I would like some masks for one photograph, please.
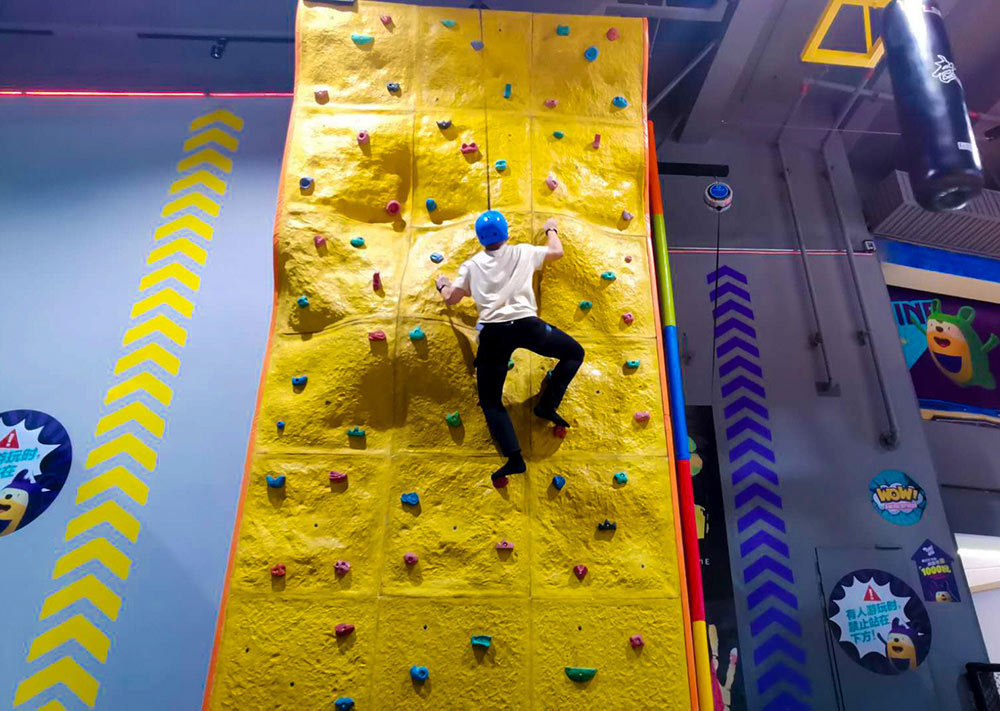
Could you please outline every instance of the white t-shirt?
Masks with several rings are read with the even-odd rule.
[[[532,281],[534,271],[542,268],[548,247],[525,244],[513,244],[505,243],[495,250],[479,252],[461,265],[454,286],[469,292],[476,303],[480,323],[504,322],[538,315]]]

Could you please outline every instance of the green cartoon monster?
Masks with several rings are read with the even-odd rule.
[[[925,329],[911,314],[910,321],[926,335],[928,347],[935,364],[944,375],[961,387],[977,386],[990,390],[996,389],[996,382],[989,368],[988,353],[1000,344],[1000,339],[992,333],[984,344],[972,326],[976,312],[971,306],[963,305],[955,316],[942,313],[940,299],[933,299],[932,310],[928,315]]]

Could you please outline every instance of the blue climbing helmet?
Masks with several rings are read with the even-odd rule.
[[[501,212],[496,210],[488,210],[480,215],[476,221],[475,226],[476,234],[480,243],[484,246],[488,246],[494,244],[504,241],[508,239],[508,227],[507,220]]]

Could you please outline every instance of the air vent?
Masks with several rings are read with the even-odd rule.
[[[1000,257],[1000,192],[986,190],[961,210],[943,213],[929,212],[920,207],[914,197],[907,174],[901,171],[894,171],[869,195],[865,197],[865,215],[871,232],[876,235],[928,246],[992,257]]]

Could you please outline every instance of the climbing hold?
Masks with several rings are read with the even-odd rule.
[[[309,189],[313,187],[314,183],[313,178],[306,176],[300,177],[299,185],[300,189],[304,191]]]
[[[303,295],[297,298],[297,303],[300,308],[304,308],[309,306],[309,300],[307,296]]]
[[[270,572],[273,577],[284,577],[286,573],[286,569],[284,564],[277,564],[272,567]]]
[[[552,378],[553,374],[553,370],[551,369],[546,372],[546,377],[545,375],[546,380],[550,380]]]
[[[395,200],[390,200],[385,207],[385,211],[390,215],[395,215],[399,213],[401,208],[399,201]]]
[[[328,90],[324,89],[315,89],[314,92],[314,97],[317,103],[324,103],[328,102],[329,98],[329,94]]]
[[[285,427],[285,423],[283,420],[279,420],[276,424],[278,429],[282,431]]]
[[[356,248],[360,248],[365,246],[365,239],[362,237],[355,237],[350,240],[351,245]]]
[[[475,51],[479,51],[483,49],[484,45],[483,41],[477,40],[473,40],[470,44]]]
[[[419,506],[419,495],[415,492],[409,492],[401,495],[400,499],[403,504],[411,506]]]
[[[326,245],[326,238],[321,235],[314,235],[314,245],[318,248],[322,247]]]
[[[446,27],[451,28],[455,26],[456,25],[456,21],[452,19],[442,19],[441,24]]]
[[[351,565],[348,561],[344,560],[339,560],[335,562],[334,567],[335,574],[338,576],[342,576],[347,574],[351,570]]]
[[[555,425],[553,428],[553,435],[561,439],[565,438],[567,433],[567,427],[560,425]]]
[[[505,86],[503,95],[505,99],[509,99],[511,97],[512,89],[512,85],[508,83]]]
[[[507,167],[507,161],[502,159],[495,161],[495,169],[499,172],[504,172]]]
[[[439,129],[444,130],[449,129],[452,125],[451,120],[440,120],[436,122]]]
[[[612,27],[607,30],[606,36],[609,41],[614,41],[618,39],[620,35],[616,27]]]
[[[625,362],[625,365],[627,368],[634,369],[638,368],[640,365],[640,359],[630,359]]]
[[[458,427],[462,426],[462,423],[459,411],[454,412],[449,414],[445,417],[447,424],[451,427]]]
[[[309,376],[302,375],[304,376],[292,376],[291,380],[293,387],[300,387],[306,385]]]
[[[331,482],[338,483],[347,480],[348,474],[335,471],[329,471],[329,479]]]
[[[650,421],[651,413],[648,411],[638,411],[634,413],[634,421],[642,423]]]
[[[602,531],[606,531],[610,530],[612,531],[617,529],[617,524],[606,519],[604,521],[597,524],[598,530]]]
[[[584,52],[584,56],[587,61],[592,62],[596,60],[598,56],[599,52],[597,48],[593,46],[589,46]]]
[[[634,219],[634,215],[627,210],[623,210],[621,214],[621,220],[628,222]],[[631,261],[631,257],[627,257],[625,261]]]
[[[557,25],[556,31],[557,35],[562,36],[568,36],[570,33],[570,27],[567,25]]]
[[[350,635],[355,629],[355,625],[347,623],[340,623],[335,626],[335,633],[337,637],[342,637]]]
[[[491,645],[491,635],[475,635],[471,637],[471,643],[473,647],[489,648]]]
[[[588,571],[587,567],[584,565],[575,565],[573,568],[573,572],[576,577],[581,580],[585,577]]]
[[[382,290],[382,283],[380,273],[379,271],[374,271],[372,279],[372,285],[373,291],[378,292]]]
[[[340,697],[335,700],[335,707],[336,711],[352,711],[355,707],[354,699],[350,697]]]
[[[423,666],[412,666],[410,669],[410,675],[412,680],[418,683],[422,683],[426,681],[429,675],[429,671],[427,667]]]
[[[601,135],[598,133],[596,133],[593,140],[592,145],[593,149],[599,149],[601,142]]]
[[[515,366],[515,362],[513,358],[511,357],[508,362],[507,367],[508,370],[512,370]]]
[[[435,252],[430,255],[430,259],[433,263],[437,264],[441,263],[444,259],[444,255],[440,253]]]
[[[492,480],[493,486],[498,489],[506,487],[508,485],[509,481],[508,477],[502,476]]]
[[[461,149],[462,154],[474,154],[479,152],[479,148],[475,142],[467,144],[462,142]]]
[[[398,93],[400,90],[400,84],[397,82],[390,82],[386,84],[387,90],[391,93]]]
[[[360,131],[357,135],[357,141],[359,145],[369,144],[370,136],[367,131]]]
[[[633,259],[631,255],[626,255],[624,259],[625,262],[627,263],[631,263]],[[627,214],[629,213],[624,213]]]
[[[558,185],[558,181],[551,174],[546,178],[545,183],[549,189],[554,191]]]
[[[376,330],[368,333],[368,341],[384,341],[388,339],[384,331],[380,330]]]
[[[266,475],[266,480],[268,488],[280,488],[284,486],[286,479],[285,475],[280,475],[276,476]]]
[[[392,16],[387,15],[380,15],[380,20],[385,26],[389,26],[393,24]]]
[[[562,140],[561,139],[565,136],[564,132],[560,131],[554,131],[553,134],[554,138]]]
[[[566,481],[565,477],[559,475],[555,475],[552,479],[552,486],[557,490],[561,490],[565,485]]]
[[[628,482],[628,474],[624,471],[620,471],[614,474],[614,480],[616,484],[623,485]]]
[[[425,202],[426,208],[428,212],[432,212],[436,211],[437,207],[436,201],[431,198],[427,198]]]
[[[551,99],[546,99],[544,103],[546,107],[551,108],[555,108],[558,104],[558,100],[549,98]]]
[[[347,435],[350,437],[362,438],[366,436],[366,431],[357,426],[351,428],[346,431]]]
[[[370,35],[360,34],[356,33],[352,33],[351,38],[354,43],[358,45],[364,45],[372,43],[374,39],[374,37]]]
[[[627,325],[631,325],[634,321],[634,317],[631,312],[627,312],[622,315],[623,320]]]
[[[419,559],[417,554],[412,552],[406,552],[403,557],[404,563],[407,565],[413,565],[417,563]]]
[[[583,682],[591,680],[596,675],[597,669],[595,668],[587,668],[565,667],[565,673],[570,679],[576,682]]]
[[[636,634],[631,636],[629,640],[630,644],[633,649],[640,648],[644,646],[644,642],[643,638],[641,634]]]
[[[513,550],[514,544],[510,542],[504,539],[497,543],[495,547],[498,550]]]
[[[593,304],[590,300],[584,300],[580,302],[579,307],[582,310],[588,310],[592,308]]]
[[[616,96],[612,101],[613,105],[618,108],[625,108],[628,106],[628,102],[625,98],[620,96]]]
[[[601,276],[602,280],[612,281],[616,280],[616,276],[614,272],[609,270],[602,273]]]
[[[426,335],[422,330],[420,326],[417,326],[409,332],[409,338],[414,341],[422,340],[426,340]]]

